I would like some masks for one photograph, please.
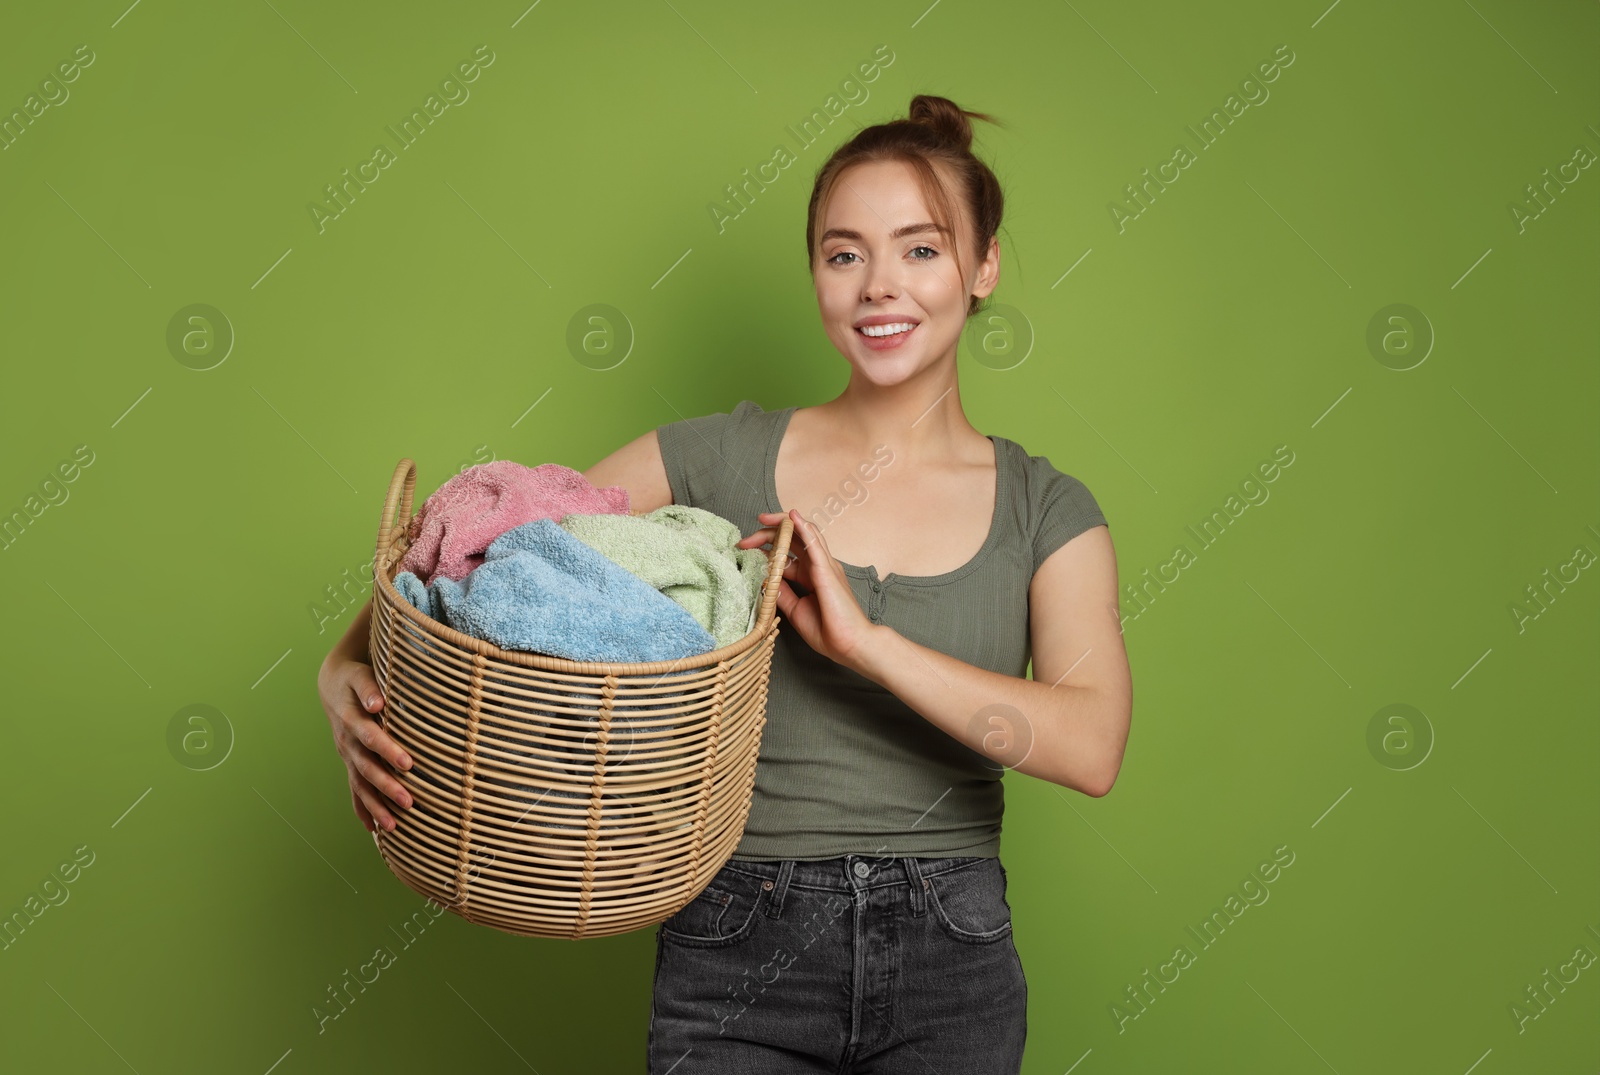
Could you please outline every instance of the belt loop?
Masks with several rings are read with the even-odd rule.
[[[768,883],[772,885],[773,890],[765,913],[770,917],[776,919],[780,918],[783,904],[795,866],[795,860],[786,860],[781,863],[776,880]]]
[[[922,876],[917,861],[914,857],[905,857],[902,861],[906,872],[908,885],[911,911],[914,917],[919,917],[926,911],[926,890],[928,883]]]

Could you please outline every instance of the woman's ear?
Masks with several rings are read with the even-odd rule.
[[[991,236],[983,259],[979,264],[977,277],[972,294],[978,298],[985,298],[993,292],[998,283],[1000,268],[1000,252],[997,236]]]

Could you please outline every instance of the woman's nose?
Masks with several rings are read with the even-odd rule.
[[[898,293],[898,285],[888,273],[883,270],[876,270],[869,277],[863,289],[862,297],[864,301],[881,301],[892,298]]]

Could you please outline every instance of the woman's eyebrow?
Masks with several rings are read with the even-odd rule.
[[[892,231],[889,236],[892,241],[908,235],[931,232],[942,233],[944,229],[931,222],[924,222],[902,226]],[[824,232],[819,241],[824,242],[830,239],[837,238],[855,241],[863,241],[863,236],[858,232],[850,229],[832,228]]]

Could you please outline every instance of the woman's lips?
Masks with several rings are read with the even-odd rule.
[[[876,351],[893,350],[903,345],[920,327],[920,323],[916,323],[910,330],[897,333],[887,336],[868,336],[859,329],[853,329],[869,349]]]

